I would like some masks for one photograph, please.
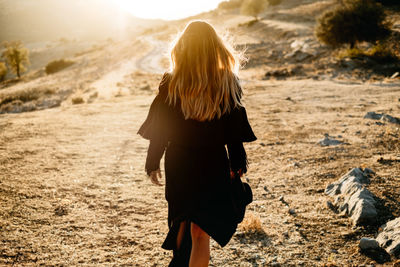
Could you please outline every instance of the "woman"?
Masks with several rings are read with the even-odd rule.
[[[160,185],[161,172],[159,166],[165,150],[166,199],[168,203],[168,219],[169,231],[162,247],[174,251],[174,256],[169,266],[208,266],[210,254],[210,236],[222,246],[226,245],[236,230],[237,222],[229,190],[231,176],[241,175],[247,171],[247,161],[242,142],[249,142],[257,140],[248,122],[246,112],[241,102],[242,91],[236,73],[240,64],[232,51],[216,33],[211,25],[203,21],[194,21],[189,23],[177,39],[171,51],[171,72],[163,75],[158,94],[151,105],[148,116],[138,132],[143,137],[150,140],[146,162],[146,171],[154,184]],[[226,150],[225,145],[227,145],[229,159]]]

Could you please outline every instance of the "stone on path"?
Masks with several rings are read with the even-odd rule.
[[[364,250],[375,249],[379,248],[379,244],[375,239],[371,238],[370,238],[362,237],[359,244],[360,249]]]
[[[386,250],[388,254],[398,257],[400,257],[400,217],[395,219],[388,222],[382,226],[381,225],[382,230],[378,235],[376,239],[376,240],[382,248]]]
[[[341,214],[351,217],[354,225],[367,224],[372,224],[376,222],[377,212],[375,205],[376,202],[373,195],[364,185],[369,183],[370,176],[374,172],[367,168],[363,169],[359,168],[354,168],[347,173],[338,181],[327,186],[325,190],[325,194],[335,197],[333,204]]]
[[[394,117],[390,115],[382,113],[371,112],[367,112],[367,114],[363,117],[369,119],[379,120],[392,123],[399,124],[400,124],[400,118]]]
[[[343,144],[343,142],[339,140],[335,139],[331,137],[327,134],[326,133],[324,139],[320,140],[318,143],[322,146],[334,146],[338,145]]]

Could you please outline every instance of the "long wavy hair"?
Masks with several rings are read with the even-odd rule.
[[[181,109],[184,115],[185,119],[194,119],[200,121],[205,121],[220,117],[232,109],[237,106],[241,106],[241,99],[240,101],[241,90],[237,75],[240,64],[240,55],[225,41],[218,35],[213,27],[208,23],[204,21],[191,21],[178,36],[173,44],[170,55],[170,69],[172,76],[169,85],[167,101],[171,104],[176,104],[180,100]]]

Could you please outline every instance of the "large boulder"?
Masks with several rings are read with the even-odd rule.
[[[351,217],[354,225],[368,224],[372,224],[376,222],[377,215],[377,211],[375,207],[376,202],[373,194],[364,186],[369,183],[370,175],[374,172],[369,169],[354,168],[343,176],[336,182],[328,185],[325,190],[325,193],[335,198],[333,204],[338,211],[342,214]]]
[[[388,222],[382,226],[381,225],[382,230],[381,231],[378,235],[376,239],[381,247],[386,250],[388,254],[398,257],[400,257],[400,217],[395,219]]]

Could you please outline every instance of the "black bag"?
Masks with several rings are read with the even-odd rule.
[[[234,176],[231,180],[231,196],[233,207],[235,220],[238,223],[242,222],[244,217],[245,213],[246,206],[252,202],[253,200],[253,196],[251,188],[249,184],[241,181],[240,175],[236,172]]]

